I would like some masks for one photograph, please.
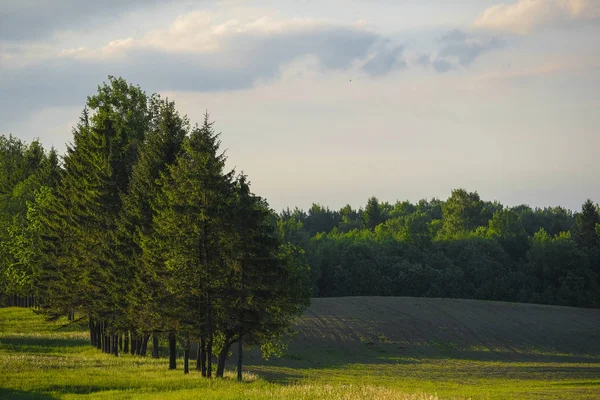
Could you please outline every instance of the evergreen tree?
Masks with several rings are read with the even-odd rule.
[[[49,252],[58,258],[43,264],[52,270],[60,269],[61,285],[51,284],[46,287],[51,290],[46,296],[48,312],[78,311],[90,317],[92,323],[101,324],[103,333],[107,333],[105,351],[114,349],[115,336],[121,328],[126,308],[122,294],[127,273],[117,261],[117,223],[121,210],[121,194],[127,191],[133,163],[137,157],[137,151],[147,129],[149,116],[146,97],[139,87],[130,86],[122,79],[109,77],[109,82],[99,86],[97,94],[88,98],[87,105],[92,113],[91,118],[88,108],[84,109],[80,122],[74,131],[73,144],[69,145],[64,160],[64,173],[55,195],[54,216],[47,221],[47,230],[50,237],[62,236],[59,242],[54,244],[54,251]]]
[[[222,244],[225,225],[224,220],[231,191],[232,172],[224,173],[226,156],[219,152],[220,142],[206,113],[203,125],[195,127],[183,144],[183,148],[172,165],[161,176],[159,183],[161,191],[154,206],[155,213],[153,224],[154,235],[145,239],[144,247],[153,258],[162,260],[165,269],[160,274],[165,277],[166,292],[171,300],[171,311],[167,317],[173,318],[171,328],[190,334],[198,334],[205,349],[207,365],[203,370],[209,378],[212,373],[212,361],[214,330],[214,311],[215,291],[223,270]]]
[[[598,206],[593,203],[589,198],[582,206],[582,211],[576,215],[576,238],[577,242],[582,248],[589,249],[597,247],[600,242],[600,238],[596,232],[597,225],[600,224],[600,215],[598,211]]]
[[[130,320],[132,326],[128,327],[133,333],[142,327],[147,331],[154,331],[154,341],[157,348],[157,331],[169,331],[165,320],[157,318],[156,310],[164,306],[164,297],[159,293],[163,287],[155,263],[160,261],[151,256],[151,252],[147,252],[147,257],[143,257],[142,243],[145,237],[146,241],[153,236],[152,221],[153,214],[152,205],[156,200],[160,189],[156,182],[169,165],[173,165],[189,127],[187,117],[181,117],[175,108],[174,103],[155,95],[150,98],[151,121],[150,126],[140,150],[139,156],[132,170],[132,176],[127,193],[122,196],[123,205],[119,227],[119,258],[121,263],[128,266],[128,275],[127,290]],[[154,348],[155,357],[158,349]]]
[[[368,229],[374,229],[378,225],[384,222],[385,220],[383,212],[381,209],[378,199],[374,197],[369,198],[363,214],[364,227]]]
[[[251,193],[249,184],[244,175],[240,175],[236,182],[231,222],[234,230],[229,241],[231,245],[231,265],[221,286],[216,318],[220,339],[217,376],[222,377],[230,346],[237,342],[237,364],[238,380],[242,380],[243,347],[260,346],[265,356],[281,351],[283,335],[290,332],[292,319],[301,313],[308,304],[310,292],[309,269],[301,250],[290,244],[283,244],[277,232],[274,214],[265,200]]]

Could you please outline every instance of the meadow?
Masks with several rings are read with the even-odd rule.
[[[312,305],[297,322],[298,331],[284,357],[264,362],[255,352],[247,357],[243,384],[235,382],[233,369],[221,380],[205,380],[194,370],[187,376],[183,374],[181,359],[176,371],[168,371],[168,360],[126,355],[119,357],[103,354],[89,345],[89,335],[84,325],[61,320],[49,322],[28,308],[0,308],[0,399],[186,399],[191,398],[214,399],[591,399],[600,399],[600,310],[467,300],[373,297],[350,297],[346,298],[314,299]]]

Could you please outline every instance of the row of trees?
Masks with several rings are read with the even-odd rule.
[[[79,315],[89,319],[90,341],[101,350],[118,355],[121,350],[143,355],[152,335],[156,357],[159,337],[168,337],[172,369],[176,366],[176,344],[180,343],[184,351],[184,371],[188,372],[191,343],[198,342],[197,366],[204,376],[211,377],[213,354],[217,360],[216,376],[222,377],[231,346],[238,344],[238,378],[241,379],[242,349],[260,345],[265,356],[279,351],[295,317],[309,304],[309,270],[301,248],[282,241],[277,229],[277,217],[264,199],[253,194],[246,176],[225,170],[225,156],[219,149],[220,143],[207,114],[202,125],[190,126],[188,119],[177,112],[174,104],[155,95],[148,97],[141,89],[111,76],[88,101],[61,164],[54,150],[46,153],[36,140],[28,146],[13,137],[1,138],[2,163],[0,173],[2,204],[1,292],[15,296],[35,296],[37,304],[50,317]]]
[[[298,209],[281,212],[278,223],[281,234],[288,240],[305,249],[312,269],[313,293],[318,296],[380,295],[450,297],[529,302],[587,307],[600,307],[600,217],[597,205],[588,199],[582,206],[581,212],[574,213],[561,207],[534,209],[527,206],[505,207],[501,203],[483,201],[476,192],[456,189],[447,200],[422,200],[415,204],[405,201],[392,204],[379,202],[376,198],[370,198],[364,209],[356,210],[349,206],[335,211],[315,204],[306,212]]]

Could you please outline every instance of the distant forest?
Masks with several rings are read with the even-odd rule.
[[[304,249],[311,267],[313,294],[320,297],[341,296],[397,296],[444,297],[522,302],[597,308],[600,304],[600,218],[598,205],[587,199],[580,211],[575,213],[562,207],[532,208],[526,205],[506,207],[499,203],[482,200],[477,192],[455,189],[447,200],[422,200],[416,203],[401,201],[391,204],[371,197],[364,208],[356,210],[349,205],[335,212],[316,203],[306,212],[300,209],[286,210],[279,216],[278,225],[283,239]]]

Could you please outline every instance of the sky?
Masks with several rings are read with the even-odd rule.
[[[63,152],[86,100],[109,75],[121,76],[149,93],[157,92],[175,102],[178,109],[196,123],[208,109],[228,158],[228,166],[248,175],[254,192],[266,198],[274,209],[307,208],[314,202],[337,209],[345,205],[363,206],[371,195],[387,201],[447,198],[455,187],[478,192],[484,200],[497,200],[506,205],[563,206],[576,211],[587,198],[600,202],[600,171],[596,156],[600,143],[600,0],[289,0],[159,1],[0,0],[0,134],[12,134],[26,141],[36,139]]]

